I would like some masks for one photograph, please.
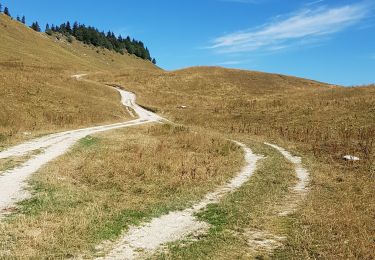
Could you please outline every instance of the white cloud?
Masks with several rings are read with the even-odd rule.
[[[265,0],[219,0],[222,2],[229,2],[236,3],[251,4],[258,4],[264,1]]]
[[[371,9],[368,4],[361,3],[333,8],[321,7],[304,9],[285,18],[262,26],[255,29],[250,29],[243,31],[233,33],[214,39],[208,48],[216,50],[222,53],[231,53],[248,52],[257,50],[270,51],[277,49],[282,49],[311,40],[316,40],[338,32],[348,27],[357,23],[366,17]]]
[[[318,4],[323,2],[325,0],[314,0],[316,1],[309,2],[305,5],[310,6]]]
[[[245,63],[245,61],[237,60],[229,60],[231,61],[226,61],[218,63],[220,65],[236,65]]]

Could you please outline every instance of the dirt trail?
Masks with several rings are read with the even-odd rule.
[[[25,155],[41,148],[42,152],[36,155],[18,167],[1,173],[0,178],[0,215],[4,214],[6,209],[13,206],[17,202],[26,198],[27,194],[25,190],[27,186],[25,182],[30,176],[44,165],[54,159],[63,154],[76,142],[80,139],[88,135],[110,130],[154,122],[158,122],[163,119],[155,114],[142,108],[135,103],[136,96],[132,93],[116,88],[120,92],[122,104],[135,111],[139,118],[134,120],[121,123],[112,124],[69,131],[48,135],[10,148],[4,151],[0,152],[0,159],[11,157],[17,157]],[[78,80],[85,74],[71,76]]]
[[[190,208],[180,211],[170,212],[169,214],[153,219],[149,222],[137,227],[131,227],[127,233],[119,240],[112,251],[106,256],[98,259],[133,259],[146,257],[153,253],[164,244],[182,239],[191,234],[199,232],[204,232],[210,227],[207,223],[197,220],[194,214],[205,208],[208,204],[218,202],[220,198],[243,185],[251,176],[255,172],[257,161],[263,157],[253,154],[251,150],[241,143],[235,142],[244,149],[246,164],[239,174],[224,186],[218,188],[213,192],[208,194],[199,202]]]
[[[295,165],[295,170],[298,180],[297,184],[291,188],[292,192],[289,197],[287,201],[286,205],[284,205],[282,211],[278,214],[281,216],[285,216],[290,214],[294,212],[297,208],[298,204],[306,195],[308,191],[309,178],[309,174],[307,170],[302,166],[301,157],[290,155],[292,154],[283,148],[273,144],[267,143],[263,143],[272,147],[280,152],[284,157]]]

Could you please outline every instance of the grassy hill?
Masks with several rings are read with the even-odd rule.
[[[43,33],[38,33],[18,22],[11,19],[7,16],[0,14],[0,130],[0,147],[25,138],[31,138],[25,132],[29,133],[33,136],[51,131],[76,128],[90,125],[121,121],[129,117],[120,104],[118,92],[94,83],[80,82],[71,78],[71,74],[116,71],[126,69],[158,70],[152,63],[127,54],[123,55],[103,49],[96,48],[74,41],[70,44],[64,37],[57,38],[53,36],[49,37]]]
[[[225,136],[239,140],[253,140],[275,142],[302,156],[312,176],[312,185],[307,201],[298,212],[278,225],[279,230],[286,229],[289,237],[285,247],[276,252],[274,257],[283,259],[336,258],[346,258],[367,259],[373,255],[371,248],[373,234],[372,213],[375,209],[372,199],[374,195],[375,157],[374,149],[375,139],[375,86],[348,88],[287,76],[212,67],[196,67],[173,72],[147,71],[138,74],[126,73],[94,75],[95,80],[120,84],[137,93],[139,102],[176,122],[225,134]],[[215,242],[203,241],[194,245],[189,249],[174,250],[170,258],[199,258],[198,252],[214,258],[235,258],[241,255],[223,253],[220,248],[228,246],[216,239]],[[345,153],[361,157],[361,161],[355,163],[347,162],[341,158]],[[255,194],[260,183],[252,187]],[[275,177],[272,182],[277,183],[279,177]],[[254,204],[254,210],[258,209],[260,205]],[[223,239],[230,239],[223,233]],[[270,172],[277,171],[273,167]]]
[[[226,133],[234,134],[236,133],[258,135],[306,144],[309,149],[317,154],[322,153],[338,160],[345,153],[357,153],[360,157],[369,159],[372,155],[370,141],[373,137],[375,114],[373,113],[375,88],[371,86],[366,87],[348,88],[336,86],[305,79],[281,75],[213,67],[197,67],[172,72],[156,71],[146,71],[137,74],[127,73],[101,75],[97,74],[91,77],[102,81],[123,84],[137,93],[139,102],[156,110],[177,122],[208,127]],[[187,109],[180,109],[182,104]]]

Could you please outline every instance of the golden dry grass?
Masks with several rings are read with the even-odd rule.
[[[7,16],[0,14],[0,149],[16,142],[49,132],[126,120],[128,116],[120,103],[119,94],[113,89],[90,82],[77,81],[71,78],[71,75],[81,73],[91,73],[116,70],[125,68],[157,70],[151,63],[132,56],[118,54],[107,50],[94,48],[75,41],[71,44],[63,39],[58,40],[53,37],[48,37],[42,33],[37,33],[17,21],[10,20]],[[22,134],[28,131],[32,134]]]
[[[100,81],[120,84],[136,93],[141,104],[154,109],[168,118],[181,124],[198,126],[240,138],[251,137],[275,142],[308,159],[312,176],[311,190],[306,204],[301,207],[301,211],[290,219],[290,238],[284,251],[280,254],[285,258],[334,258],[338,255],[344,258],[373,258],[373,239],[375,232],[372,219],[375,206],[371,201],[374,196],[375,156],[374,150],[375,132],[375,86],[347,88],[291,77],[253,72],[217,68],[201,67],[172,72],[146,72],[135,74],[128,72],[111,75],[97,74],[93,78]],[[347,153],[360,157],[362,161],[355,163],[347,163],[341,157]],[[182,105],[188,106],[184,109],[178,108]]]
[[[7,146],[15,141],[36,136],[40,134],[59,130],[75,128],[118,121],[124,121],[130,118],[128,114],[120,102],[120,96],[118,92],[113,89],[98,84],[94,84],[76,80],[66,76],[55,70],[38,67],[28,67],[18,64],[11,68],[8,64],[4,66],[0,63],[0,67],[2,71],[0,78],[0,147]]]
[[[368,159],[373,155],[373,146],[375,114],[375,88],[371,87],[353,88],[346,88],[333,86],[307,80],[284,76],[245,71],[203,67],[173,72],[147,72],[135,74],[130,72],[113,75],[98,75],[94,78],[107,82],[117,82],[137,93],[139,102],[158,110],[169,118],[181,123],[204,126],[230,134],[239,133],[272,137],[305,144],[310,151],[337,159],[345,153],[355,153],[359,156]],[[188,109],[180,109],[179,105],[186,105]]]
[[[89,256],[95,253],[95,246],[104,240],[117,238],[129,226],[176,209],[183,209],[200,199],[209,191],[226,181],[238,172],[244,160],[242,149],[231,142],[214,135],[189,129],[181,126],[156,125],[121,130],[82,139],[73,150],[46,167],[33,177],[32,184],[34,191],[33,198],[22,203],[21,212],[10,217],[0,224],[0,258],[11,257],[29,259],[78,257],[84,255]]]
[[[0,95],[0,118],[2,139],[0,145],[5,145],[23,138],[22,131],[43,132],[122,119],[124,115],[115,92],[91,82],[79,82],[68,79],[71,74],[86,72],[96,81],[119,84],[136,93],[140,104],[150,108],[176,122],[246,140],[251,139],[273,141],[304,157],[312,176],[311,189],[306,202],[299,211],[279,225],[289,235],[285,247],[275,253],[274,258],[325,258],[330,259],[345,258],[374,259],[373,240],[375,233],[373,226],[375,160],[374,156],[375,126],[375,87],[345,88],[293,77],[256,72],[205,67],[191,68],[173,72],[164,72],[141,60],[82,45],[76,42],[72,44],[36,33],[0,14],[0,45],[1,89],[6,95]],[[94,199],[95,188],[103,188],[103,192],[113,185],[123,192],[122,176],[103,170],[125,160],[134,159],[139,156],[137,148],[116,142],[116,146],[102,150],[98,154],[89,149],[66,165],[75,169],[71,172],[63,166],[71,153],[46,169],[67,179],[68,187],[40,173],[36,182],[44,185],[35,201],[31,201],[23,207],[30,210],[10,221],[4,229],[3,248],[24,256],[40,256],[52,253],[64,257],[75,255],[80,251],[91,251],[94,244],[110,235],[106,234],[98,237],[89,233],[90,220],[97,223],[106,218],[102,213],[109,210],[119,217],[116,222],[117,234],[128,224],[129,219],[137,220],[143,217],[128,211],[121,215],[113,203],[125,203],[113,199],[113,194],[102,195],[104,203],[97,208]],[[145,169],[143,164],[133,165],[132,171],[141,175],[131,177],[139,181],[145,172],[161,171],[167,183],[170,194],[178,194],[181,180],[170,178],[170,170],[147,161],[152,167]],[[249,190],[235,194],[253,194],[260,204],[248,204],[241,195],[242,202],[237,210],[230,199],[218,207],[226,210],[247,213],[249,208],[256,208],[269,199]],[[63,243],[78,223],[84,226],[76,232],[87,236],[73,238],[74,244]],[[342,160],[343,154],[352,154],[361,157],[361,162],[347,163]],[[142,184],[130,193],[157,191],[156,187]],[[178,197],[168,197],[171,208],[184,205]],[[191,167],[205,163],[191,159],[185,166],[189,167],[187,176],[192,176]],[[203,189],[184,194],[186,201],[197,198]],[[137,137],[157,143],[166,138],[163,134],[154,139],[147,139],[148,134]],[[90,216],[101,211],[98,219],[94,217],[85,222],[77,212]],[[231,237],[224,234],[219,244],[224,249]],[[189,188],[206,184],[196,180],[181,189]],[[206,176],[206,180],[212,180],[206,188],[211,188],[220,181]],[[89,94],[95,102],[82,103]],[[53,205],[55,198],[62,200],[61,204]],[[104,173],[93,179],[92,172]],[[239,242],[230,244],[232,248],[239,248]],[[218,258],[228,256],[225,252],[219,252]],[[159,183],[152,174],[150,178],[152,183]],[[26,251],[19,250],[24,242],[27,246]],[[171,144],[178,145],[178,140],[170,139]],[[96,161],[93,168],[90,163],[95,158],[101,159]],[[24,233],[20,231],[29,225],[30,229]],[[128,147],[119,153],[115,148]],[[146,144],[155,154],[155,147]],[[43,207],[34,209],[43,200]],[[185,153],[174,145],[172,149]],[[146,193],[150,201],[156,198]],[[262,217],[258,215],[255,221],[262,221]],[[179,172],[186,172],[180,164]],[[213,151],[204,151],[207,157]],[[181,104],[188,107],[181,110]],[[183,142],[190,140],[184,136]],[[215,236],[208,243],[216,240]]]
[[[321,163],[311,156],[306,158],[312,177],[311,189],[307,200],[298,213],[286,220],[288,240],[284,248],[278,250],[274,256],[275,259],[374,259],[374,237],[375,233],[374,220],[375,205],[374,198],[374,167],[369,171],[361,165],[355,164],[345,166],[334,163]]]

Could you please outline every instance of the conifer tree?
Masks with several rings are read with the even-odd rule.
[[[72,32],[71,26],[69,21],[67,21],[65,28],[67,32],[67,33],[71,34]]]
[[[21,22],[20,18],[17,14],[17,16],[16,20],[19,22]]]
[[[37,32],[40,32],[41,30],[39,25],[38,22],[33,22],[31,26],[32,29]]]
[[[11,17],[8,7],[5,7],[4,10],[4,14],[10,17]]]
[[[74,22],[73,26],[72,31],[73,36],[76,36],[79,26],[78,22]]]
[[[55,32],[61,33],[66,37],[69,42],[73,42],[73,36],[78,41],[98,47],[102,47],[109,50],[113,50],[118,53],[123,54],[126,52],[130,54],[133,54],[140,58],[151,61],[156,63],[156,59],[152,59],[149,51],[142,41],[135,40],[135,39],[128,36],[125,39],[122,35],[116,36],[114,32],[110,31],[106,33],[102,31],[101,33],[97,28],[74,22],[73,26],[70,25],[72,24],[68,21],[59,26],[46,24],[45,31],[46,34],[51,35]],[[40,33],[41,29],[38,22],[33,22],[30,28]],[[21,22],[25,24],[25,16],[22,16]],[[9,16],[9,11],[7,8],[6,12]],[[17,16],[17,20],[19,20],[19,16]]]
[[[152,62],[155,66],[156,63],[156,60],[157,59],[153,58],[152,61]]]

